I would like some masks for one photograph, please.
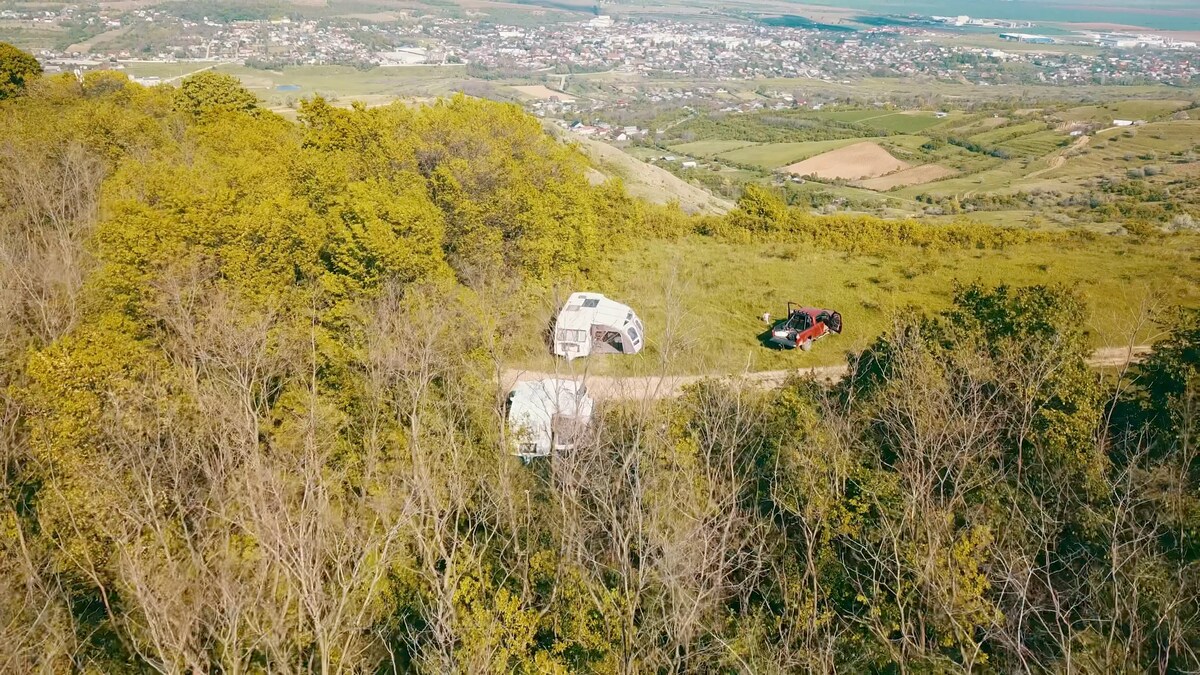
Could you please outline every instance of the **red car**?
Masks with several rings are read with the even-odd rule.
[[[806,351],[810,349],[813,342],[832,333],[840,333],[842,329],[842,319],[841,314],[833,310],[808,307],[800,307],[788,302],[788,314],[786,319],[776,323],[769,333],[768,343],[779,348],[788,349],[799,348]]]

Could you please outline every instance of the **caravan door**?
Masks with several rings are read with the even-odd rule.
[[[625,352],[622,333],[608,326],[593,326],[592,330],[593,344],[593,351],[596,353],[616,353],[620,354]]]

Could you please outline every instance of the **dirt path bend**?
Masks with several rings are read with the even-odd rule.
[[[832,383],[848,373],[847,365],[813,367],[771,371],[701,375],[677,375],[620,377],[593,375],[587,373],[585,362],[570,365],[563,362],[563,368],[556,373],[508,370],[502,374],[502,384],[506,391],[518,382],[552,379],[582,379],[592,397],[598,400],[646,400],[672,398],[680,395],[685,387],[707,379],[736,377],[757,387],[768,388],[777,386],[794,374],[812,377],[819,381]],[[1103,348],[1095,351],[1087,364],[1094,368],[1116,368],[1136,362],[1150,352],[1150,346]]]
[[[1067,154],[1072,151],[1080,149],[1086,146],[1090,142],[1091,136],[1085,134],[1078,137],[1074,143],[1068,147],[1059,151],[1051,158],[1048,166],[1042,169],[1027,174],[1024,178],[1027,179],[1037,178],[1062,167],[1068,160]]]

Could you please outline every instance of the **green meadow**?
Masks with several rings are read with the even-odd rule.
[[[940,251],[900,248],[878,255],[860,255],[788,243],[732,243],[704,237],[692,236],[627,250],[614,261],[614,269],[638,271],[614,276],[599,290],[634,307],[647,325],[648,347],[640,356],[590,359],[587,367],[594,373],[643,374],[662,372],[701,374],[801,368],[843,363],[847,352],[862,349],[888,328],[897,312],[932,311],[948,306],[955,283],[1062,284],[1083,295],[1091,314],[1087,330],[1095,347],[1116,346],[1153,339],[1155,327],[1145,324],[1133,335],[1139,313],[1147,304],[1170,303],[1200,307],[1200,236],[1179,236],[1141,244],[1126,238],[1100,237],[1088,242],[1022,245],[1000,250],[962,250]],[[789,301],[835,309],[844,314],[845,332],[817,343],[811,352],[770,350],[762,346],[756,337],[766,329],[760,317],[765,312],[781,317]],[[524,366],[532,369],[553,367],[553,361],[531,344]],[[549,317],[554,302],[547,301],[538,322]],[[663,354],[673,355],[665,364]]]

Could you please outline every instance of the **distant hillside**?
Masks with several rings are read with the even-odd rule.
[[[658,204],[677,202],[684,211],[691,213],[720,215],[727,212],[733,207],[732,203],[681,179],[662,168],[646,163],[608,144],[590,139],[582,138],[578,140],[580,147],[605,176],[621,178],[630,195]]]

